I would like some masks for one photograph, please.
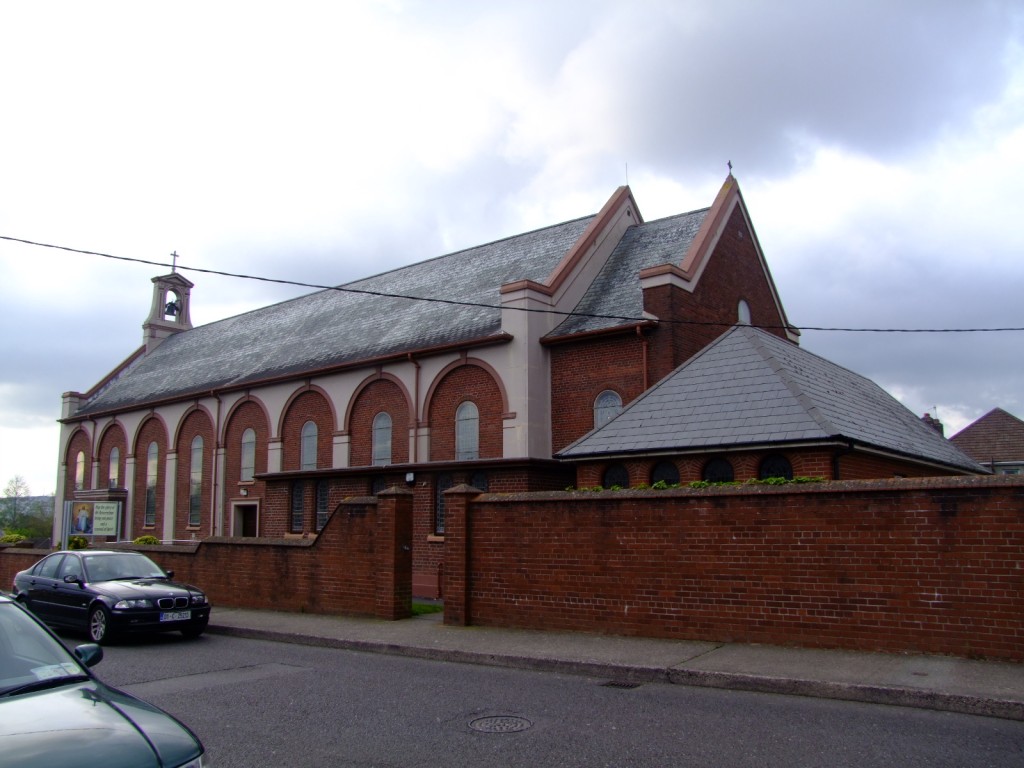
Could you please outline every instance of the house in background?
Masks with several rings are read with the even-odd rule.
[[[739,324],[725,333],[603,425],[556,454],[578,464],[580,486],[626,487],[661,482],[670,484],[700,480],[715,482],[801,476],[839,480],[985,473],[985,469],[870,380],[759,329]]]
[[[576,466],[555,457],[692,358],[719,355],[722,341],[701,352],[736,323],[764,328],[754,336],[749,328],[730,335],[801,364],[798,331],[789,324],[735,178],[729,176],[710,207],[646,223],[628,187],[619,188],[597,214],[471,248],[199,327],[190,324],[192,283],[177,273],[156,277],[142,345],[89,392],[64,394],[57,509],[78,501],[116,501],[121,503],[120,538],[151,534],[166,542],[222,537],[315,538],[342,500],[399,485],[413,491],[413,590],[419,597],[437,595],[445,529],[445,490],[463,482],[493,492],[559,490],[577,483]],[[913,440],[905,445],[868,440],[852,431],[796,440],[763,440],[746,446],[735,471],[741,477],[757,449],[786,457],[799,472],[814,441],[827,464],[840,454],[844,472],[858,464],[857,476],[888,477],[900,473],[973,471],[955,459],[935,457]],[[685,456],[701,476],[715,475],[723,446],[694,444]],[[706,382],[709,397],[718,398],[721,379]],[[866,385],[849,392],[850,402],[865,395]],[[63,535],[61,515],[56,516],[55,541]],[[829,432],[810,410],[804,415]]]
[[[995,408],[966,427],[949,439],[951,443],[996,474],[1019,475],[1024,474],[1024,422],[1001,408]]]

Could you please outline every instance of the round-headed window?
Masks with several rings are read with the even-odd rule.
[[[679,483],[680,477],[677,466],[673,462],[667,461],[659,461],[653,468],[651,474],[651,484],[662,483],[669,485],[675,485]]]
[[[629,488],[630,482],[628,471],[623,464],[617,463],[611,465],[605,469],[602,480],[602,486],[605,488],[611,488],[615,487],[622,488]]]
[[[702,475],[703,480],[709,482],[732,482],[734,479],[734,471],[730,462],[723,458],[715,458],[710,460],[705,464]]]
[[[769,454],[760,462],[758,477],[762,480],[773,478],[783,478],[791,481],[793,477],[792,465],[786,456],[779,454]]]

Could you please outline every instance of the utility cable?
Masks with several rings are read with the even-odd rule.
[[[571,317],[612,320],[636,323],[652,322],[650,318],[619,315],[609,315],[551,309],[523,307],[508,307],[480,302],[398,294],[357,288],[348,285],[334,286],[216,270],[137,258],[120,256],[0,235],[0,240],[122,261],[225,277],[251,280],[319,290],[326,290],[404,300],[501,310],[506,309]],[[764,330],[793,330],[830,332],[932,334],[1023,332],[1024,327],[1012,327],[920,329],[894,328],[864,328],[780,325],[755,325]],[[704,326],[731,327],[732,323],[690,320],[658,320],[659,323]]]

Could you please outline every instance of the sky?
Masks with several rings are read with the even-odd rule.
[[[431,257],[595,213],[619,186],[628,183],[646,221],[709,206],[732,166],[789,320],[802,330],[802,347],[874,380],[916,413],[937,415],[949,436],[997,406],[1024,419],[1024,331],[896,333],[881,330],[1024,329],[1024,3],[977,0],[633,0],[290,2],[46,2],[0,4],[0,419],[0,487],[20,475],[36,495],[56,488],[61,393],[88,390],[139,346],[156,276],[168,273],[172,253],[192,283],[191,316],[196,326],[312,291],[272,280],[333,286]],[[254,280],[190,272],[189,268],[270,278]]]

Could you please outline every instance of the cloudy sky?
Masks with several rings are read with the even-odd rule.
[[[188,267],[329,285],[598,211],[617,186],[628,182],[647,221],[709,205],[732,164],[791,322],[803,328],[952,329],[1024,328],[1024,5],[1014,1],[946,0],[696,0],[455,2],[257,2],[5,2],[0,14],[0,236],[161,263],[177,251],[182,272],[193,281],[192,320],[198,325],[309,291],[280,284],[187,272]],[[140,344],[154,277],[168,268],[0,240],[0,486],[20,474],[37,495],[55,490],[61,393],[89,389]],[[898,333],[806,330],[802,346],[876,381],[917,413],[933,412],[954,432],[996,406],[1024,418],[1024,332]]]

